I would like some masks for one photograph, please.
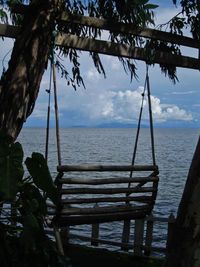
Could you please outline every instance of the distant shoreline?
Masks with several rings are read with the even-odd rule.
[[[116,126],[90,126],[78,125],[76,126],[60,126],[60,129],[73,128],[97,129],[137,129],[137,126],[118,126],[120,127]],[[181,126],[177,127],[169,126],[154,126],[154,129],[173,129],[196,130],[200,130],[200,127],[196,126],[187,127]],[[42,129],[47,127],[45,126],[25,126],[23,128],[35,128]],[[141,126],[142,129],[147,129],[150,127],[146,126]],[[57,128],[54,126],[49,127],[52,129]]]

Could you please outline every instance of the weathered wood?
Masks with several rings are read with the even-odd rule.
[[[65,178],[59,179],[59,181],[58,182],[62,184],[75,184],[92,185],[96,185],[109,184],[128,183],[140,183],[140,182],[144,183],[158,181],[159,179],[158,177],[154,177],[150,176],[148,177],[137,177],[131,178],[123,177],[117,178],[95,178],[91,179],[87,178]]]
[[[145,247],[146,247],[144,251],[144,255],[149,256],[150,256],[152,244],[153,238],[153,224],[154,222],[150,219],[154,217],[153,216],[152,213],[149,217],[149,220],[147,221],[146,230],[145,243]]]
[[[114,23],[111,21],[97,18],[93,17],[84,16],[79,14],[70,14],[66,12],[63,12],[60,17],[60,21],[61,20],[75,24],[85,25],[86,26],[93,27],[118,33],[131,34],[137,36],[148,38],[156,40],[159,40],[176,44],[190,47],[195,48],[200,48],[200,41],[189,37],[174,34],[167,32],[162,31],[149,28],[139,28],[134,25],[135,24],[121,23]]]
[[[114,194],[127,193],[131,194],[132,193],[153,192],[158,189],[156,189],[152,187],[145,187],[141,188],[139,187],[135,187],[133,188],[76,188],[62,189],[61,192],[62,196],[64,194]]]
[[[133,245],[129,243],[123,243],[109,240],[99,239],[92,239],[95,241],[102,244],[105,244],[113,246],[120,247],[122,246],[127,248],[128,249],[132,249],[133,247]],[[84,236],[76,234],[69,234],[69,238],[79,239],[83,241],[91,241],[91,237]],[[161,252],[165,253],[166,252],[166,248],[162,247],[152,246],[151,249],[152,251]],[[141,246],[142,250],[143,249],[147,248],[145,246]]]
[[[64,34],[58,33],[56,45],[64,47],[69,48],[74,48],[78,50],[94,52],[109,55],[135,59],[137,60],[148,61],[148,49],[145,48],[133,47],[123,44],[119,44],[111,42],[96,40],[90,39],[92,38],[87,38],[79,37],[75,35]],[[154,49],[151,50],[152,58],[152,62],[159,64],[167,64],[179,67],[194,69],[200,69],[200,63],[199,59],[184,56],[176,55],[169,53],[165,52],[161,52]]]
[[[61,203],[64,204],[77,204],[90,203],[111,202],[129,202],[133,201],[147,203],[151,203],[152,201],[152,197],[150,196],[136,196],[132,197],[130,196],[128,197],[102,197],[98,198],[94,197],[86,198],[67,199],[61,200]],[[53,207],[55,207],[54,205]]]
[[[63,165],[57,167],[58,172],[62,172],[77,171],[96,171],[100,172],[113,171],[157,171],[159,167],[155,166],[137,166],[127,165],[123,166],[117,165]]]
[[[82,15],[78,14],[70,14],[65,11],[64,10],[58,18],[56,19],[66,22],[74,24],[79,24],[85,26],[92,27],[119,33],[130,34],[141,37],[149,38],[155,40],[159,40],[176,44],[190,47],[195,48],[200,48],[200,41],[189,37],[173,34],[169,32],[166,32],[149,28],[141,28],[137,27],[133,24],[129,23],[119,23],[108,20],[92,17]],[[24,5],[15,5],[15,12],[19,14],[25,14],[29,8],[28,6]]]
[[[121,212],[130,212],[142,210],[148,210],[149,206],[149,205],[136,206],[126,205],[119,205],[117,206],[111,206],[101,207],[83,208],[76,208],[62,209],[59,214],[64,215],[84,215],[101,214],[105,214],[103,215],[109,214]],[[56,214],[56,211],[49,211],[48,214],[51,215],[52,215]]]
[[[147,210],[141,209],[143,210],[139,210],[132,212],[120,212],[104,214],[84,215],[80,216],[74,215],[68,216],[54,217],[53,222],[60,227],[64,227],[68,225],[77,225],[86,224],[101,223],[106,222],[119,221],[129,219],[144,218],[150,211],[148,208]]]
[[[0,24],[0,36],[4,37],[13,38],[15,39],[19,34],[21,30],[21,27],[17,26],[14,26],[6,24]]]
[[[93,241],[103,244],[119,247],[123,245],[123,246],[129,248],[127,249],[132,249],[132,245],[130,244],[123,243],[109,240],[100,239],[98,238],[99,239],[93,238],[91,240],[91,237],[84,236],[77,234],[71,234],[70,232],[69,237],[70,238],[79,239],[83,241]]]
[[[148,51],[146,48],[132,47],[127,45],[104,41],[89,39],[91,38],[84,38],[73,35],[59,33],[57,37],[56,45],[61,46],[68,48],[74,48],[79,50],[95,52],[104,54],[108,55],[117,56],[136,59],[137,60],[148,61]],[[154,48],[151,52],[152,54],[152,62],[159,64],[167,64],[179,67],[194,69],[200,69],[200,63],[199,59],[194,58],[190,57],[175,55],[168,53],[156,51]],[[1,24],[0,26],[0,36],[5,36],[4,33],[6,34],[6,37],[15,38],[19,31],[19,27],[15,32],[15,26],[8,26],[7,24],[8,29],[3,28],[1,31]]]
[[[121,250],[128,251],[128,249],[126,245],[125,246],[122,244],[126,244],[129,243],[130,235],[130,229],[131,221],[129,220],[125,220],[123,226],[122,239],[122,243]]]
[[[92,224],[91,240],[91,245],[96,246],[98,246],[99,243],[96,241],[99,237],[99,225],[98,223],[96,224]],[[94,208],[98,208],[98,204],[96,203],[94,206]]]
[[[133,249],[133,244],[131,244],[128,242],[117,242],[113,240],[108,240],[97,238],[91,238],[91,236],[85,236],[73,233],[69,233],[69,239],[78,239],[84,241],[92,242],[96,242],[99,244],[106,244],[111,246],[127,248],[125,249],[128,250]],[[144,220],[146,223],[151,222],[174,222],[175,220],[174,216],[164,217],[155,217],[150,215],[149,217],[144,218]],[[166,248],[162,247],[152,246],[152,242],[151,245],[151,251],[161,252],[164,253],[166,252]],[[144,251],[145,251],[149,250],[149,246],[146,245],[146,243],[145,241],[145,245],[140,245],[140,248]],[[48,230],[49,231],[45,231],[49,234],[53,234],[53,232]],[[147,230],[148,232],[148,229]]]
[[[135,224],[134,239],[134,254],[138,256],[141,256],[142,254],[142,248],[141,246],[143,245],[144,229],[144,219],[139,219],[141,220],[135,220]]]

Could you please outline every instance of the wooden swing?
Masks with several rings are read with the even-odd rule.
[[[148,66],[147,66],[146,77],[139,118],[135,143],[131,165],[120,166],[118,165],[61,165],[61,158],[58,114],[56,84],[55,66],[53,61],[52,67],[53,73],[56,122],[57,149],[58,157],[58,166],[57,168],[58,174],[55,180],[55,183],[59,189],[60,195],[60,207],[56,210],[51,204],[47,214],[50,216],[53,225],[57,227],[65,227],[71,225],[90,224],[143,218],[151,213],[156,199],[159,178],[158,177],[159,173],[155,158],[153,124],[151,106],[150,87],[149,83]],[[151,143],[152,157],[152,165],[135,165],[135,160],[140,130],[141,122],[145,93],[146,89],[148,98]],[[49,107],[48,109],[47,138],[46,145],[46,160],[48,155]],[[95,178],[97,173],[104,173],[101,177]],[[81,176],[81,178],[76,178]]]

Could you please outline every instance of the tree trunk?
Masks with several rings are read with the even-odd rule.
[[[52,31],[54,28],[54,22],[53,15],[56,15],[51,8],[46,6],[47,7],[30,7],[29,11],[26,12],[22,27],[22,30],[15,42],[8,69],[2,76],[0,84],[0,130],[2,130],[16,139],[27,117],[32,113],[38,93],[42,77],[46,67],[47,67],[48,58],[51,52],[52,40]]]
[[[200,267],[200,139],[199,139],[189,172],[187,180],[183,194],[182,199],[180,203],[176,220],[174,227],[168,241],[168,252],[165,267]]]

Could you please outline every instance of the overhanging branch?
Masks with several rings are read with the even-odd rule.
[[[79,50],[95,52],[108,55],[135,59],[138,60],[147,61],[147,48],[132,47],[127,45],[104,41],[96,40],[89,38],[85,38],[79,37],[75,35],[64,34],[58,33],[56,41],[56,45],[61,46],[68,48],[74,48]],[[200,60],[190,57],[175,55],[169,53],[157,51],[153,49],[151,51],[152,55],[152,59],[153,63],[163,64],[167,64],[179,67],[194,69],[200,69]],[[20,27],[13,26],[9,25],[0,24],[0,36],[8,37],[12,38],[16,38],[20,31]]]

